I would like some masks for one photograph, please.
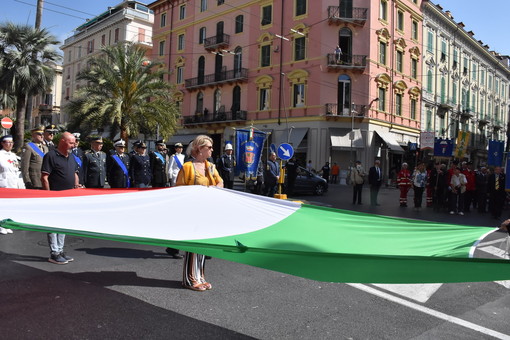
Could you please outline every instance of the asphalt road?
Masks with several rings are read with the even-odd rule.
[[[66,244],[67,252],[76,259],[71,264],[60,266],[47,262],[48,250],[45,233],[15,231],[13,235],[0,236],[0,338],[9,339],[295,339],[510,339],[508,282],[499,282],[423,285],[368,285],[319,282],[217,259],[207,261],[207,277],[213,285],[213,291],[195,292],[181,288],[182,261],[168,258],[163,248],[68,236]],[[381,207],[369,208],[368,191],[364,192],[365,205],[350,206],[351,188],[334,184],[324,197],[304,196],[299,198],[309,202],[382,214],[457,223],[493,226],[499,222],[473,212],[465,217],[433,213],[427,208],[419,212],[398,207],[398,190],[382,189],[380,196]],[[494,233],[485,241],[487,249],[504,247],[505,233]],[[480,256],[503,257],[504,250],[490,252],[480,251]]]

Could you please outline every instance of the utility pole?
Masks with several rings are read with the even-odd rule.
[[[27,97],[26,108],[25,120],[25,124],[27,129],[31,129],[32,127],[32,120],[33,100],[33,96],[30,92]],[[42,14],[43,10],[44,0],[37,0],[37,5],[35,22],[35,26],[34,26],[36,30],[40,30],[42,19]],[[32,55],[32,60],[36,60],[37,56],[34,52]]]

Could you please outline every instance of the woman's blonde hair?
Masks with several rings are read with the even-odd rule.
[[[200,147],[206,146],[206,142],[210,142],[212,146],[213,142],[213,141],[209,136],[205,135],[199,135],[189,144],[186,153],[188,156],[192,156],[195,157],[199,152]]]

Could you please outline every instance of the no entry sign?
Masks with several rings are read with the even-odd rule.
[[[2,128],[8,129],[12,127],[13,123],[12,119],[8,117],[5,117],[0,120]]]

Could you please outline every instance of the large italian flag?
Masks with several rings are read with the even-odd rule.
[[[412,283],[510,280],[510,263],[506,260],[472,258],[476,244],[494,228],[456,225],[397,218],[314,206],[253,195],[230,190],[199,186],[187,186],[166,189],[146,190],[81,189],[56,192],[34,190],[0,189],[0,225],[9,228],[58,233],[126,242],[167,246],[321,281],[371,283]]]

